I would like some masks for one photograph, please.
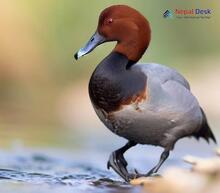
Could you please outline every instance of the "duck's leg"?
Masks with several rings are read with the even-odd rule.
[[[128,182],[130,179],[130,175],[127,170],[127,162],[124,157],[123,154],[130,148],[136,145],[138,143],[132,142],[134,141],[129,141],[126,145],[115,151],[110,154],[109,160],[107,164],[107,166],[108,170],[111,166],[112,168],[112,169],[126,181]]]
[[[161,166],[169,156],[169,151],[168,150],[164,150],[161,155],[160,158],[160,159],[157,165],[150,170],[145,176],[149,176],[155,173],[157,173],[157,172]]]

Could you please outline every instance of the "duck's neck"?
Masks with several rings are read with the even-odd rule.
[[[113,51],[120,53],[126,56],[129,60],[137,62],[142,56],[145,52],[148,47],[150,40],[150,31],[149,26],[144,28],[140,31],[131,31],[127,32],[129,35],[118,40],[118,42],[116,46]]]
[[[114,51],[113,51],[98,65],[95,71],[95,73],[97,73],[101,75],[115,76],[119,75],[120,77],[120,73],[122,73],[124,72],[133,65],[135,64],[135,62],[130,60],[124,55],[118,52]]]
[[[126,56],[128,60],[137,62],[142,56],[144,53],[147,47],[143,46],[143,47],[138,46],[137,43],[138,42],[130,42],[132,43],[126,42],[119,42],[121,43],[117,43],[116,47],[114,48],[113,52],[121,53],[122,55]]]

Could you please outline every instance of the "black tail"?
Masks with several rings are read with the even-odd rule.
[[[209,140],[210,138],[216,143],[217,143],[216,139],[208,124],[206,116],[202,108],[200,106],[201,111],[203,115],[203,120],[200,130],[196,133],[193,134],[193,136],[197,139],[199,139],[200,137],[204,138],[209,144]]]

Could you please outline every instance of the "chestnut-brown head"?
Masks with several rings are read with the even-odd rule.
[[[105,42],[112,41],[117,41],[117,44],[113,51],[119,52],[124,55],[130,60],[134,61],[138,61],[144,53],[148,46],[150,41],[151,32],[149,24],[145,17],[140,13],[136,10],[128,6],[124,5],[114,5],[109,7],[102,11],[100,15],[97,29],[95,33],[86,45],[86,46],[82,48],[75,54],[75,58],[77,59],[82,56],[90,52],[97,46]]]

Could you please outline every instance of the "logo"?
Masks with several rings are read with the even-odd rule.
[[[166,10],[163,14],[163,17],[166,18],[172,18],[173,15],[171,11],[170,10]]]
[[[181,9],[177,8],[172,10],[167,10],[163,13],[163,17],[165,18],[169,18],[184,19],[207,19],[211,18],[213,11],[212,9],[201,9],[197,8],[185,9]]]

